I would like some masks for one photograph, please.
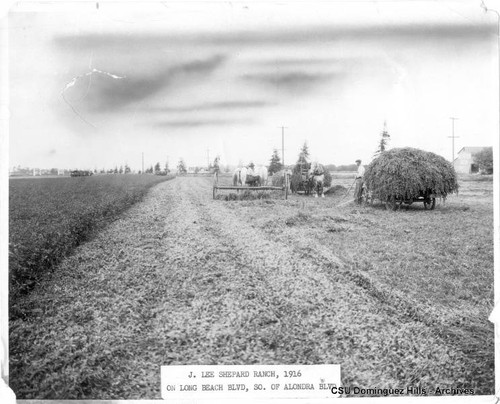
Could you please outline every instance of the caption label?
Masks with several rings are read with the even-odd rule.
[[[161,366],[161,395],[163,399],[212,398],[330,398],[337,396],[332,393],[332,387],[340,387],[341,383],[340,370],[340,365],[255,365],[241,366],[235,365],[203,366],[182,365],[184,366]]]

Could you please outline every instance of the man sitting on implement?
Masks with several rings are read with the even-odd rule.
[[[255,186],[259,185],[260,176],[256,175],[254,170],[255,166],[253,162],[252,162],[245,168],[247,168],[247,172],[246,183],[250,186]]]

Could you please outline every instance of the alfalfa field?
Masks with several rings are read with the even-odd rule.
[[[494,384],[494,327],[487,319],[493,307],[493,183],[482,177],[461,178],[459,194],[449,196],[445,204],[438,202],[435,210],[425,210],[421,203],[396,211],[387,211],[382,204],[355,206],[345,194],[351,178],[334,178],[334,183],[344,187],[322,199],[293,194],[287,201],[279,194],[258,199],[226,201],[212,198],[212,179],[204,177],[180,177],[154,185],[144,197],[72,248],[14,302],[16,310],[10,322],[10,384],[19,399],[160,399],[160,365],[201,364],[341,364],[343,385],[367,388],[445,387],[474,389],[475,394],[493,394]],[[11,230],[18,231],[23,221],[10,221]]]

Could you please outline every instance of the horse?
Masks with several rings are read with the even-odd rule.
[[[312,164],[310,169],[308,173],[309,179],[309,189],[314,192],[314,197],[317,198],[321,192],[321,197],[324,197],[324,175],[325,171],[324,166],[316,162]]]
[[[234,171],[233,178],[233,185],[236,186],[246,186],[247,174],[248,171],[246,167],[239,167]]]
[[[258,178],[257,182],[259,186],[263,186],[267,185],[268,179],[268,168],[264,166],[259,166],[254,169],[254,175],[258,177]]]
[[[268,172],[267,167],[262,166],[258,166],[253,169],[248,165],[246,173],[246,184],[250,186],[262,186],[267,184],[268,178]]]

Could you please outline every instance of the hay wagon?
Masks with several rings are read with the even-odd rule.
[[[451,193],[458,192],[457,176],[452,164],[437,154],[413,148],[397,148],[384,152],[370,163],[366,169],[364,177],[367,190],[372,199],[379,199],[390,210],[395,210],[404,205],[408,206],[416,202],[423,203],[425,210],[434,210],[436,203],[436,197],[444,198]]]
[[[311,192],[311,179],[309,173],[310,164],[298,163],[299,167],[298,172],[292,175],[291,184],[291,190],[293,193],[309,195]]]

